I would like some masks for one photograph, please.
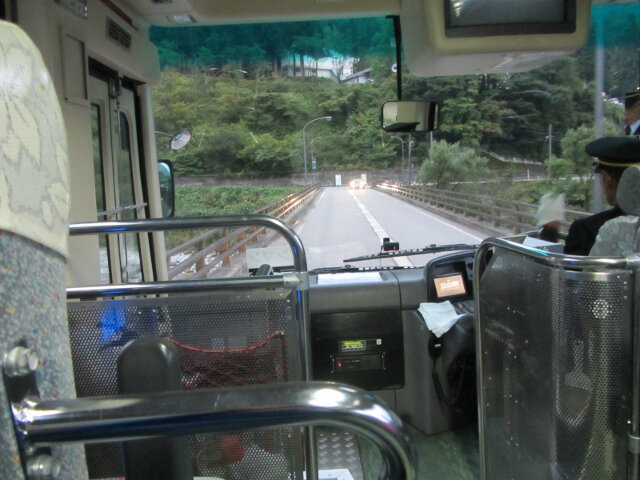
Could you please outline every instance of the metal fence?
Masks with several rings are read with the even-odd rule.
[[[418,204],[423,207],[437,209],[439,213],[444,213],[459,221],[461,217],[465,219],[466,223],[474,224],[480,228],[488,228],[499,234],[511,232],[515,233],[536,229],[535,215],[538,205],[490,197],[483,195],[477,195],[441,190],[425,186],[399,186],[382,184],[375,187],[379,190],[394,196],[402,198]],[[562,229],[566,231],[573,220],[589,216],[589,213],[570,210],[566,210],[566,219],[562,224]]]
[[[246,252],[247,244],[257,242],[260,235],[267,234],[267,228],[251,227],[242,227],[237,229],[217,228],[206,231],[181,244],[167,250],[166,255],[169,279],[178,279],[186,272],[190,272],[189,279],[206,278],[216,266],[230,267],[232,255],[238,252]],[[302,190],[298,193],[289,195],[253,213],[270,215],[282,219],[290,216],[315,196],[321,190],[321,185],[315,184]],[[172,258],[181,253],[184,253],[184,260],[173,262]]]

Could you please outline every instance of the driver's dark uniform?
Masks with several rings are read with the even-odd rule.
[[[603,211],[585,218],[575,220],[571,225],[565,242],[564,253],[570,255],[578,255],[587,256],[595,242],[600,227],[607,221],[617,217],[623,214],[622,210],[617,206],[607,210]]]

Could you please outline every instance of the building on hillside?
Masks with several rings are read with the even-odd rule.
[[[372,81],[369,68],[354,73],[354,64],[357,59],[351,58],[347,58],[325,57],[317,59],[305,56],[302,63],[300,56],[296,55],[287,57],[282,61],[280,75],[286,77],[300,77],[304,65],[304,77],[310,77],[327,78],[339,83],[345,83],[349,84],[360,83],[368,83]]]
[[[371,76],[371,69],[367,68],[343,77],[340,81],[346,84],[360,84],[373,82],[373,78]]]

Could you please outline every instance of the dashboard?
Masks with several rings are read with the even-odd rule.
[[[354,385],[376,393],[394,409],[428,434],[455,427],[456,419],[451,409],[439,401],[433,389],[432,375],[435,359],[429,350],[434,338],[419,310],[421,304],[432,302],[441,303],[449,300],[458,314],[473,314],[473,262],[475,250],[468,250],[440,256],[431,260],[422,268],[408,268],[377,270],[364,269],[357,271],[311,274],[310,279],[310,293],[312,369],[314,380],[334,381]]]

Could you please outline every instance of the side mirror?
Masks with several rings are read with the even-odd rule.
[[[387,132],[415,132],[432,131],[438,129],[439,119],[439,104],[431,101],[387,101],[382,105],[380,117],[381,119],[381,128]]]
[[[189,142],[191,138],[191,134],[190,130],[186,129],[182,129],[174,134],[170,134],[158,131],[155,132],[156,135],[165,136],[171,138],[170,143],[170,148],[173,150],[178,150],[184,147]]]
[[[158,163],[159,185],[160,189],[162,217],[164,218],[173,217],[175,214],[175,190],[174,171],[172,163],[167,160],[159,160]]]
[[[177,150],[183,148],[190,141],[191,137],[191,132],[187,129],[182,129],[176,133],[171,137],[170,146],[172,150]]]

